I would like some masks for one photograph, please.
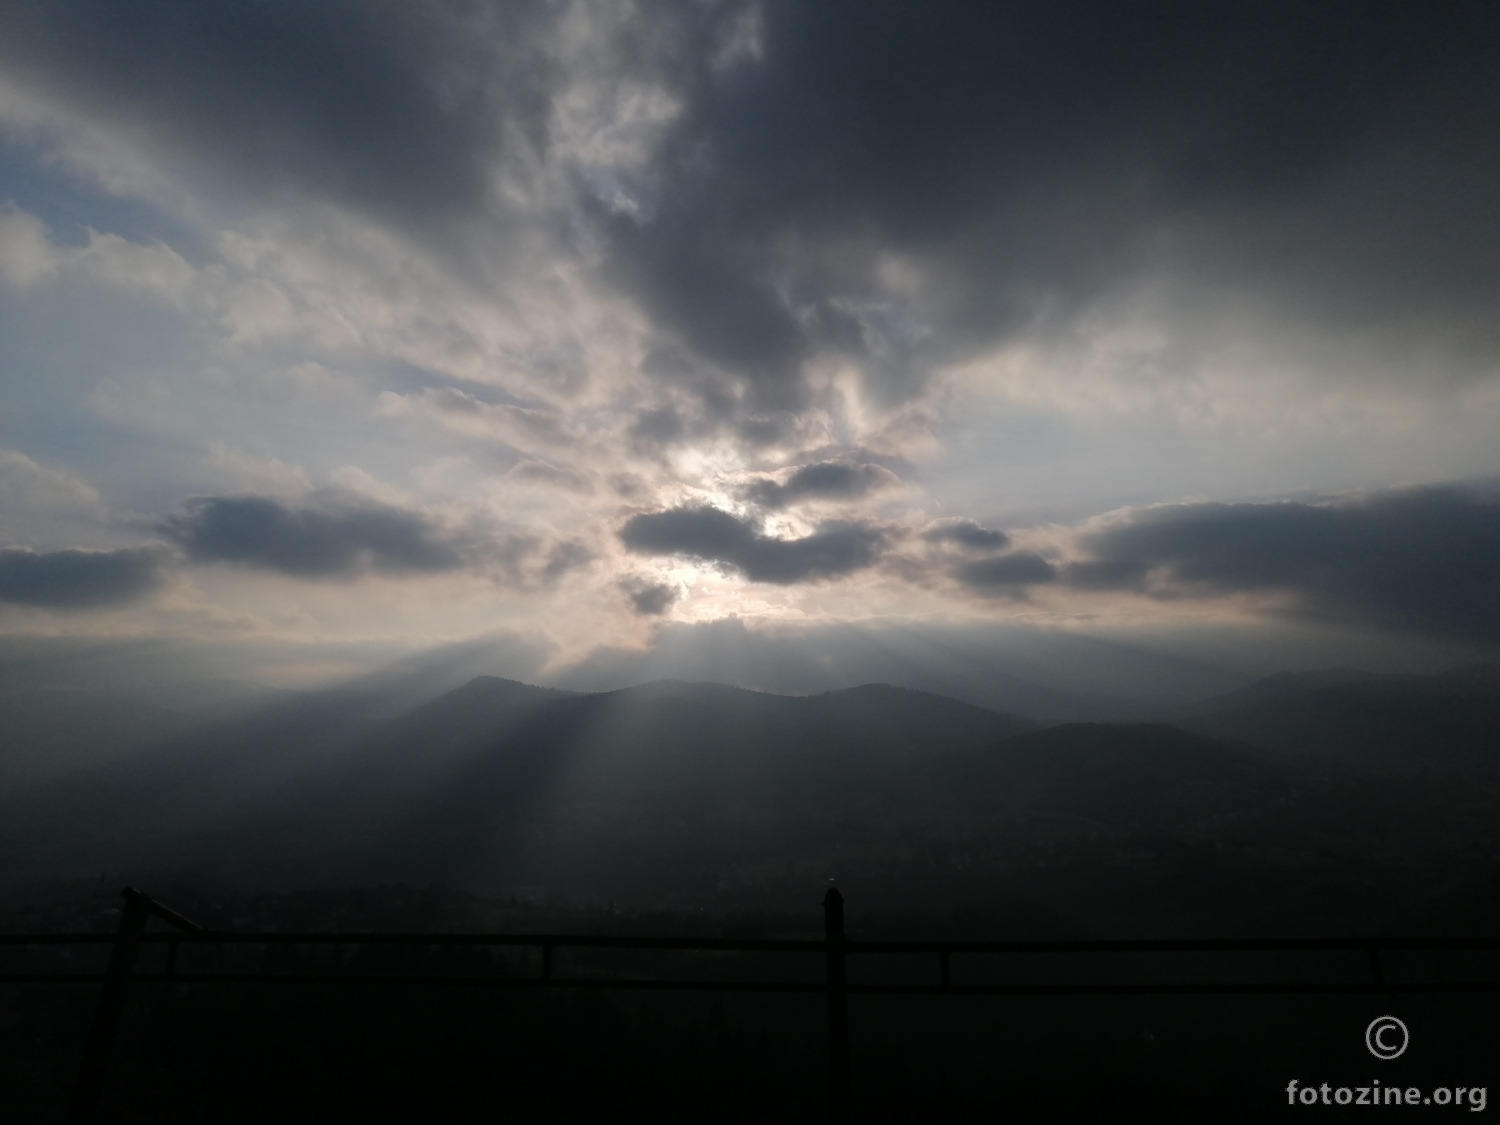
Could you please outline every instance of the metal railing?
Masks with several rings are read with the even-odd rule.
[[[102,973],[2,973],[0,983],[94,983],[103,985],[66,1119],[72,1125],[87,1125],[98,1107],[129,984],[331,984],[734,992],[826,995],[830,1112],[833,1122],[847,1121],[851,1083],[847,1000],[850,995],[961,996],[1204,995],[1342,995],[1500,992],[1500,980],[1388,980],[1381,954],[1400,951],[1500,951],[1500,938],[1413,938],[1003,941],[853,941],[845,935],[843,896],[831,888],[822,902],[825,923],[823,940],[682,938],[549,934],[450,933],[267,932],[209,931],[133,888],[125,888],[118,932],[0,934],[0,946],[112,945],[109,963]],[[954,983],[950,967],[954,954],[1309,953],[1361,953],[1369,973],[1366,980],[1079,983]],[[523,947],[540,950],[539,971],[529,976],[463,973],[178,971],[178,950],[183,946]],[[823,954],[823,980],[779,981],[563,975],[555,971],[554,952],[560,949]],[[936,957],[936,980],[925,983],[848,982],[847,958],[872,954],[924,954]],[[166,970],[148,973],[135,971],[141,945],[166,945]],[[151,916],[173,925],[171,932],[144,932]]]

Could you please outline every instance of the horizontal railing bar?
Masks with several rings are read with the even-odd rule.
[[[1139,939],[1032,941],[910,941],[848,942],[847,952],[898,953],[1032,953],[1183,952],[1259,952],[1405,950],[1500,950],[1500,938],[1418,939],[1330,939]]]
[[[176,911],[138,891],[134,893],[140,895],[146,902],[148,911],[153,915],[181,931],[196,934],[208,934],[206,928],[180,914]]]
[[[630,979],[510,977],[469,975],[331,974],[267,973],[179,974],[133,974],[132,984],[218,984],[237,983],[298,984],[414,985],[454,986],[471,985],[510,988],[598,988],[822,993],[826,988],[825,984],[787,982],[659,981]],[[102,974],[0,975],[0,983],[36,982],[41,983],[101,983]]]
[[[845,987],[850,994],[895,995],[1343,995],[1500,992],[1500,981],[1460,982],[1423,982],[1367,983],[1233,983],[965,985],[850,984]],[[516,988],[558,988],[691,991],[822,993],[828,988],[825,983],[714,981],[666,981],[623,978],[544,978],[449,975],[231,973],[215,974],[134,974],[134,984],[235,984],[470,985]],[[104,974],[0,974],[0,983],[98,984],[104,980]]]
[[[138,940],[145,944],[302,945],[490,946],[619,949],[695,950],[699,951],[824,953],[828,947],[824,940],[671,938],[552,934],[280,932],[143,933]],[[1330,938],[1322,939],[1157,939],[1030,941],[846,941],[842,947],[848,954],[955,953],[1263,952],[1500,950],[1500,938],[1415,938],[1359,939]],[[118,939],[114,933],[64,933],[0,934],[0,945],[111,945]]]
[[[1268,984],[1219,984],[1061,985],[848,985],[850,993],[920,995],[1202,995],[1254,994],[1285,995],[1424,993],[1483,993],[1500,991],[1500,981],[1480,982],[1445,982],[1320,984],[1314,983]]]
[[[580,948],[688,950],[738,952],[783,952],[824,953],[827,947],[823,940],[780,940],[690,939],[575,935],[339,933],[328,932],[288,933],[209,932],[200,934],[154,932],[142,934],[138,941],[148,944],[177,943],[195,945],[288,945],[490,946]],[[0,945],[106,945],[115,943],[115,934],[46,934],[24,935],[0,934]]]

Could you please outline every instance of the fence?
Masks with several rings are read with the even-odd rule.
[[[826,994],[830,1120],[840,1124],[848,1119],[851,1086],[848,996],[861,994],[943,996],[1192,995],[1334,995],[1498,992],[1500,980],[1387,980],[1381,954],[1396,951],[1500,951],[1500,938],[1412,939],[1254,939],[1034,941],[857,941],[845,935],[843,895],[831,888],[823,900],[824,940],[738,940],[542,934],[308,932],[284,933],[208,931],[141,892],[127,887],[116,934],[0,934],[0,946],[112,945],[110,959],[103,973],[0,973],[0,983],[93,983],[103,985],[68,1112],[69,1125],[87,1125],[93,1118],[103,1092],[108,1064],[130,983],[342,984],[738,992],[819,993]],[[1339,952],[1363,955],[1370,979],[1359,981],[963,984],[952,980],[951,959],[955,954],[1003,954],[1210,953],[1215,952]],[[527,947],[541,950],[537,975],[220,972],[178,972],[178,950],[182,945],[227,947],[237,945],[468,947]],[[823,981],[682,980],[616,976],[571,976],[554,973],[554,951],[564,949],[823,954],[825,969]],[[927,954],[936,958],[936,980],[928,983],[849,983],[847,958],[873,954]],[[164,972],[135,972],[141,945],[166,946]],[[144,932],[151,916],[175,927],[170,932]]]

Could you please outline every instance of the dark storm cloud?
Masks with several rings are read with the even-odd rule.
[[[852,356],[892,396],[914,389],[926,365],[1071,316],[1144,272],[1232,283],[1349,330],[1367,331],[1391,315],[1417,325],[1462,321],[1495,346],[1489,308],[1500,289],[1500,130],[1500,8],[1490,4],[1356,5],[1326,0],[1248,4],[978,3],[773,0],[763,6],[761,58],[715,65],[715,47],[740,11],[731,5],[652,9],[696,48],[679,53],[684,110],[659,161],[650,214],[607,216],[615,277],[700,364],[741,375],[759,402],[783,406],[799,401],[798,364],[817,352]],[[929,282],[912,300],[881,288],[878,266],[889,251],[906,256]]]
[[[922,533],[922,538],[929,542],[939,543],[950,542],[974,551],[992,551],[1004,549],[1010,539],[1004,532],[986,528],[971,519],[953,519],[939,522]]]
[[[450,571],[463,563],[457,551],[418,513],[366,502],[323,509],[288,506],[270,498],[251,497],[206,497],[190,503],[184,512],[165,521],[159,528],[179,545],[191,560],[203,562],[233,562],[307,578],[351,576],[367,569],[386,573]]]
[[[161,549],[139,548],[99,551],[72,549],[46,553],[11,548],[0,550],[0,601],[51,608],[88,608],[128,603],[147,595],[161,583],[164,561]]]
[[[1267,592],[1288,592],[1303,613],[1500,641],[1500,492],[1454,487],[1433,487],[1381,493],[1332,503],[1196,504],[1144,509],[1123,523],[1088,536],[1082,543],[1092,560],[1065,568],[1061,579],[1077,587],[1137,590],[1161,597]]]
[[[462,5],[429,0],[261,0],[257,2],[203,3],[192,0],[16,0],[0,9],[0,57],[7,67],[91,113],[152,137],[191,159],[229,169],[237,186],[289,187],[366,205],[404,222],[475,208],[483,194],[485,161],[492,155],[495,135],[486,87],[504,75],[506,113],[536,116],[545,102],[534,95],[535,62],[526,62],[523,20],[529,5]]]
[[[746,490],[746,498],[766,508],[780,509],[804,500],[853,500],[899,483],[899,479],[888,470],[876,465],[837,460],[817,463],[798,468],[783,484],[769,479],[753,482]]]
[[[1424,332],[1460,351],[1500,355],[1493,305],[1500,294],[1500,5],[1459,0],[1373,5],[1327,0],[1269,0],[1253,4],[926,0],[769,0],[759,5],[760,50],[725,55],[726,36],[744,24],[746,5],[660,2],[621,13],[607,5],[373,0],[262,0],[252,4],[175,0],[15,0],[0,7],[0,58],[9,71],[103,122],[148,135],[239,183],[360,204],[409,229],[449,216],[493,219],[488,181],[503,136],[524,135],[543,159],[562,150],[551,109],[569,81],[664,86],[681,107],[659,147],[620,192],[594,182],[625,174],[578,167],[574,185],[603,241],[606,275],[649,315],[655,354],[675,359],[646,367],[754,445],[810,401],[802,369],[811,357],[851,360],[889,401],[914,392],[930,368],[1025,332],[1064,331],[1079,312],[1142,279],[1168,278],[1197,293],[1221,288],[1346,332]],[[656,446],[681,436],[679,413],[642,418],[636,438]],[[559,29],[591,22],[600,46],[569,65]]]
[[[630,577],[623,580],[620,585],[636,613],[645,616],[659,616],[665,613],[678,598],[678,590],[672,586],[662,583],[654,583],[638,577]]]
[[[689,556],[734,567],[751,580],[784,585],[839,576],[868,567],[877,561],[885,545],[885,534],[877,528],[855,522],[826,522],[811,535],[800,539],[784,540],[762,535],[753,524],[712,507],[681,507],[661,512],[634,516],[620,532],[622,542],[632,551],[643,554]]]
[[[953,575],[963,586],[980,593],[1019,593],[1029,586],[1053,581],[1057,573],[1054,567],[1040,556],[1029,552],[1016,552],[1010,554],[963,563],[953,568]]]

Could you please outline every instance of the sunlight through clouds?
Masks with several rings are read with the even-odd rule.
[[[432,644],[502,627],[527,629],[573,660],[595,645],[651,646],[672,623],[820,627],[865,621],[1038,622],[1061,629],[1303,619],[1490,644],[1486,614],[1415,600],[1407,583],[1456,549],[1489,567],[1500,397],[1491,109],[1500,102],[1478,43],[1421,22],[1372,29],[1399,97],[1356,99],[1357,69],[1309,63],[1341,35],[1318,19],[1266,41],[1231,13],[1198,23],[1095,6],[1089,21],[982,6],[934,18],[829,4],[272,5],[184,10],[160,0],[123,10],[69,0],[0,14],[0,311],[2,548],[23,592],[88,573],[107,597],[21,596],[0,608],[0,629],[221,630]],[[1237,543],[1242,530],[1216,503],[1303,558],[1275,577],[1211,573],[1190,528]],[[1383,577],[1303,530],[1302,517],[1395,560]],[[1462,520],[1468,545],[1417,535],[1431,556],[1403,555],[1415,527]],[[1295,105],[1249,76],[1284,72],[1306,98]],[[1483,582],[1453,579],[1449,589],[1488,598]]]

